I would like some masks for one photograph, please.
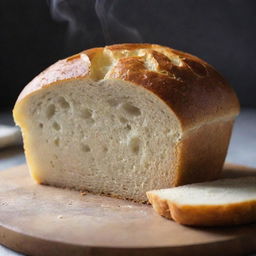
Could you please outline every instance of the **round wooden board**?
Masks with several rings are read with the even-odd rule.
[[[0,173],[0,243],[14,250],[30,255],[40,255],[44,256],[59,255],[63,256],[68,255],[98,255],[139,255],[173,255],[243,255],[256,250],[256,224],[235,227],[219,228],[194,228],[183,226],[159,216],[155,213],[150,205],[137,204],[133,202],[89,194],[83,195],[78,192],[39,185],[35,184],[29,175],[27,167],[23,165]],[[233,166],[224,172],[226,176],[242,175],[256,175],[256,170]]]

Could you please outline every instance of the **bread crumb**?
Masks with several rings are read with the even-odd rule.
[[[80,193],[81,196],[85,196],[87,193],[88,192],[82,191]]]
[[[133,206],[131,205],[125,205],[121,207],[125,208],[133,208]]]
[[[63,219],[63,215],[58,215],[57,218],[59,219]]]

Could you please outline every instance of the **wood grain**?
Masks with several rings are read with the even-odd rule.
[[[225,228],[194,228],[183,226],[158,216],[149,205],[144,205],[117,199],[89,194],[83,195],[79,192],[38,185],[30,178],[26,164],[0,173],[0,243],[12,249],[28,255],[48,256],[55,255],[65,256],[70,255],[74,256],[79,255],[140,255],[210,255],[243,255],[256,250],[256,224]],[[256,175],[255,169],[238,166],[227,166],[223,176]]]

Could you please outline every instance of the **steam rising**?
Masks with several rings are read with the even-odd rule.
[[[95,9],[97,15],[100,21],[105,39],[106,44],[116,43],[117,42],[142,42],[142,38],[138,31],[134,28],[129,27],[123,24],[118,20],[114,14],[115,14],[115,9],[114,8],[116,3],[120,2],[121,1],[111,0],[96,0]]]
[[[121,43],[128,42],[142,42],[142,37],[136,28],[129,27],[121,22],[116,16],[118,4],[119,4],[119,9],[121,1],[111,0],[95,0],[97,1],[79,0],[74,1],[66,0],[48,0],[51,14],[56,21],[63,22],[67,22],[68,26],[68,45],[72,44],[73,46],[79,42],[79,47],[83,48],[90,46],[95,46],[96,43],[105,39],[105,44]]]
[[[66,22],[68,26],[67,35],[66,47],[70,48],[74,47],[77,48],[84,48],[83,44],[84,45],[92,44],[92,39],[96,36],[89,32],[89,31],[85,17],[88,15],[86,11],[88,12],[84,5],[82,0],[75,1],[63,0],[48,0],[49,8],[50,8],[50,12],[53,18],[54,19],[59,22]]]
[[[65,0],[51,0],[50,2],[49,0],[50,10],[51,14],[54,19],[58,21],[65,21],[68,23],[69,29],[72,32],[74,32],[80,28],[79,24],[77,23],[77,19],[75,19],[75,14],[70,3],[71,2],[69,2]]]

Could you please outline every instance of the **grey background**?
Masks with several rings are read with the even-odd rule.
[[[204,59],[217,68],[235,88],[244,107],[256,107],[255,97],[256,93],[255,83],[256,77],[256,0],[167,0],[123,0],[119,1],[111,0],[36,0],[0,0],[0,44],[1,48],[0,65],[1,82],[0,107],[8,109],[12,108],[19,92],[32,78],[49,65],[59,59],[87,48],[113,43],[128,42],[149,42],[163,44],[192,53]],[[96,13],[94,3],[98,4]]]

